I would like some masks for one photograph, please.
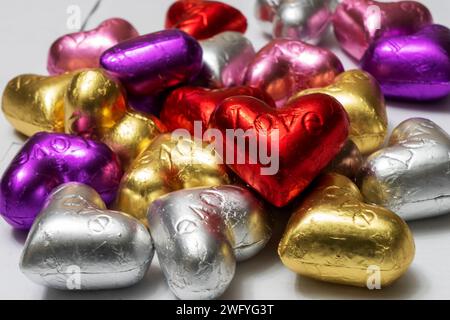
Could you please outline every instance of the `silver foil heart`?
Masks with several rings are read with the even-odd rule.
[[[143,278],[153,258],[154,250],[150,234],[144,225],[137,220],[123,213],[107,210],[102,200],[95,190],[85,185],[77,183],[66,183],[55,189],[50,195],[44,208],[34,223],[26,242],[21,258],[20,267],[23,273],[34,282],[50,287],[63,290],[88,290],[111,289],[125,287],[135,284]]]
[[[387,207],[398,214],[406,220],[418,219],[450,213],[450,136],[436,124],[430,120],[419,118],[413,118],[405,121],[395,128],[390,138],[388,147],[377,151],[368,158],[363,166],[359,182],[362,192],[367,201]]]
[[[272,33],[275,38],[286,38],[297,39],[312,44],[317,44],[322,39],[329,27],[337,4],[337,0],[279,0],[275,1],[271,0],[261,0],[256,2],[256,17],[261,22],[263,30],[267,33],[270,21],[272,21]]]
[[[253,59],[255,55],[255,51],[251,42],[239,32],[235,32],[228,31],[219,34],[211,38],[200,42],[203,52],[203,70],[200,76],[202,81],[206,81],[210,87],[219,88],[237,86],[243,84],[246,69],[248,65]]]
[[[148,219],[150,230],[155,242],[155,247],[161,267],[171,289],[176,296],[182,299],[213,299],[219,297],[226,289],[233,278],[235,267],[235,256],[240,260],[247,259],[259,252],[271,237],[271,229],[268,214],[261,202],[255,198],[252,193],[240,187],[234,186],[219,186],[221,187],[188,189],[173,192],[155,201],[149,210]]]

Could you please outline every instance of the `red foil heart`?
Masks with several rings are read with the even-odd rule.
[[[246,86],[240,86],[227,89],[218,89],[214,90],[198,87],[184,87],[174,90],[168,97],[160,114],[160,118],[170,131],[180,128],[188,129],[194,135],[194,121],[201,121],[203,131],[207,129],[211,115],[221,102],[230,97],[243,95],[257,98],[267,103],[270,107],[275,108],[275,104],[271,97],[259,89]]]
[[[244,15],[238,10],[227,4],[215,1],[189,0],[179,0],[170,7],[167,13],[165,26],[167,29],[172,28],[177,28],[189,34],[198,40],[207,39],[225,31],[235,31],[245,33],[247,26],[247,21]]]
[[[227,99],[216,109],[211,118],[210,126],[219,129],[224,138],[223,143],[224,159],[237,175],[256,190],[269,202],[279,207],[285,206],[295,197],[300,194],[330,161],[339,153],[348,136],[349,124],[348,116],[340,103],[330,96],[323,94],[311,94],[293,100],[282,108],[274,109],[265,103],[253,97],[240,96]],[[254,165],[249,161],[252,157],[255,161],[254,149],[249,148],[249,143],[240,146],[234,137],[226,136],[227,129],[255,129],[259,153],[262,140],[266,145],[267,150],[278,150],[278,171],[273,175],[262,174],[261,169],[271,165],[264,165],[259,157]],[[275,141],[271,138],[278,131],[279,139]],[[245,163],[239,163],[239,157],[245,157]],[[234,156],[233,163],[229,163],[230,153]]]

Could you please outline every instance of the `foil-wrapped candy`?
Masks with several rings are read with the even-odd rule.
[[[345,144],[340,152],[328,165],[324,170],[324,172],[332,172],[340,174],[349,178],[353,180],[357,178],[363,164],[364,160],[363,156],[360,151],[356,145],[353,141],[349,139]]]
[[[252,44],[242,33],[229,31],[218,34],[211,38],[200,42],[203,52],[203,69],[201,74],[199,80],[207,83],[209,87],[217,88],[238,86],[243,84],[245,73],[249,64],[253,59],[256,54]]]
[[[337,4],[337,0],[258,0],[256,3],[256,17],[261,23],[263,29],[266,34],[272,35],[276,38],[288,38],[301,40],[313,44],[317,44],[322,39],[331,23],[334,11]]]
[[[295,94],[304,89],[322,87],[329,85],[334,81],[337,75],[344,71],[343,65],[337,57],[331,51],[296,40],[286,39],[274,39],[259,51],[248,67],[245,83],[247,85],[258,88],[266,92],[275,100],[277,107],[281,107]]]
[[[22,229],[29,229],[42,208],[47,197],[54,188],[66,182],[78,182],[86,184],[95,189],[107,204],[111,204],[115,198],[122,174],[122,170],[116,156],[106,144],[79,137],[58,133],[48,133],[42,132],[36,134],[29,139],[15,157],[2,176],[0,183],[0,213],[6,221],[15,228]]]
[[[366,52],[361,63],[362,68],[373,75],[379,82],[384,93],[387,97],[420,101],[434,100],[445,97],[450,94],[450,29],[441,25],[429,25],[412,35],[386,37],[374,43]]]
[[[387,147],[372,154],[364,163],[359,180],[361,191],[367,201],[389,208],[398,214],[406,220],[425,218],[450,213],[450,136],[445,131],[432,121],[421,118],[412,118],[403,122],[395,128],[391,136]]]
[[[140,281],[144,276],[150,264],[154,254],[154,250],[151,237],[145,226],[137,220],[120,212],[108,210],[98,193],[93,189],[85,185],[71,182],[57,187],[48,197],[45,205],[30,231],[21,257],[20,264],[21,271],[31,280],[45,286],[62,290],[87,290],[114,289],[130,286]]]
[[[387,134],[388,122],[385,102],[384,97],[379,84],[370,74],[361,70],[349,70],[337,76],[334,82],[329,86],[322,88],[307,89],[296,94],[290,99],[295,99],[300,96],[307,95],[314,93],[324,93],[332,96],[339,101],[347,112],[350,120],[350,138],[357,146],[363,154],[374,152],[383,145]]]
[[[268,214],[262,203],[253,196],[251,192],[236,186],[218,186],[220,187],[187,189],[173,192],[153,202],[148,213],[148,222],[152,236],[155,240],[155,247],[162,270],[173,293],[181,299],[213,299],[219,297],[226,289],[233,279],[235,268],[235,259],[240,260],[248,259],[256,254],[265,246],[271,235],[271,228]]]
[[[73,33],[65,35],[59,38],[51,45],[48,56],[47,68],[50,75],[60,74],[86,68],[95,68],[99,67],[99,59],[102,53],[107,49],[121,42],[139,36],[138,32],[128,21],[118,18],[112,18],[104,21],[96,28],[92,30]]]
[[[385,2],[369,0],[344,0],[337,6],[333,19],[333,25],[335,34],[338,41],[342,48],[353,58],[360,61],[371,44],[380,39],[391,36],[409,35],[415,33],[423,27],[432,23],[433,19],[429,10],[422,4],[416,1],[405,1]]]
[[[123,42],[105,51],[100,58],[100,63],[102,67],[115,77],[119,79],[129,93],[135,95],[141,96],[152,95],[159,93],[165,90],[187,82],[193,79],[198,75],[202,68],[202,50],[200,44],[193,38],[187,34],[179,30],[174,29],[172,30],[165,30],[141,36]]]
[[[170,192],[181,189],[222,185],[230,182],[225,167],[215,150],[190,136],[180,135],[172,133],[166,133],[156,137],[146,150],[142,152],[125,173],[121,181],[115,205],[116,209],[127,213],[147,224],[146,217],[148,208],[154,200]]]
[[[370,288],[381,288],[391,284],[406,272],[415,255],[415,246],[411,232],[407,224],[395,213],[383,207],[364,203],[362,195],[354,183],[347,178],[335,173],[322,176],[291,217],[278,249],[279,255],[284,265],[301,275],[323,281]]]

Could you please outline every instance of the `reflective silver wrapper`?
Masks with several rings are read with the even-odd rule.
[[[96,191],[85,185],[77,183],[67,183],[55,189],[48,198],[45,206],[34,223],[25,244],[20,263],[20,267],[23,273],[34,282],[53,288],[64,290],[93,290],[121,288],[133,285],[143,278],[151,262],[154,252],[152,241],[149,233],[145,226],[137,220],[120,212],[107,210],[102,200]]]
[[[233,278],[236,258],[240,260],[247,259],[259,252],[269,240],[271,235],[271,227],[268,214],[262,203],[250,192],[243,188],[235,186],[219,186],[221,187],[187,189],[173,192],[155,201],[149,210],[148,219],[150,230],[155,242],[155,247],[161,267],[171,289],[176,296],[182,299],[213,299],[219,297],[226,289]]]
[[[275,38],[286,38],[297,39],[312,44],[317,44],[322,39],[331,23],[332,17],[337,4],[337,0],[281,0],[274,18],[273,34]]]
[[[361,190],[367,201],[387,207],[398,214],[406,220],[410,220],[430,217],[450,213],[450,136],[436,124],[430,120],[419,118],[413,118],[405,121],[395,128],[390,138],[388,147],[375,152],[368,158],[363,166],[359,180]]]
[[[256,0],[255,5],[255,16],[260,25],[260,27],[266,35],[272,35],[273,31],[273,22],[276,15],[277,11],[279,5],[282,0]]]
[[[226,31],[211,38],[200,42],[203,52],[203,69],[201,75],[202,80],[207,82],[210,87],[218,88],[227,87],[238,86],[243,84],[246,70],[248,65],[253,59],[255,55],[255,51],[251,42],[239,32]]]

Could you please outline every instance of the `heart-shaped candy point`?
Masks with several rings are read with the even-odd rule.
[[[3,175],[0,184],[0,213],[13,227],[21,229],[29,229],[37,215],[41,210],[47,197],[54,188],[66,182],[80,182],[90,186],[96,190],[107,204],[111,203],[115,198],[122,173],[117,157],[105,144],[70,135],[54,133],[42,133],[34,134],[26,143],[15,157]]]
[[[338,58],[329,50],[307,44],[297,40],[281,39],[275,39],[260,50],[256,55],[253,61],[249,66],[247,71],[245,84],[254,87],[256,87],[268,93],[275,101],[278,107],[283,106],[288,99],[301,90],[309,88],[322,87],[331,84],[339,73],[343,72],[344,68]]]
[[[250,192],[243,188],[235,186],[220,186],[211,188],[199,188],[175,191],[153,202],[148,212],[148,222],[151,233],[155,240],[155,247],[160,264],[171,289],[177,297],[184,299],[210,299],[218,297],[226,290],[234,275],[235,259],[240,260],[248,259],[256,254],[265,246],[271,235],[271,229],[267,212],[263,204]]]
[[[202,50],[200,44],[193,38],[184,32],[177,30],[165,30],[145,35],[125,41],[105,51],[100,58],[100,65],[112,75],[119,79],[130,94],[141,96],[153,95],[191,80],[197,76],[202,68]]]
[[[403,122],[394,129],[387,147],[376,152],[367,159],[362,169],[360,180],[361,190],[366,200],[389,208],[405,219],[410,220],[429,217],[450,213],[450,136],[436,124],[430,120],[419,118],[413,118]]]
[[[203,131],[207,129],[211,115],[221,102],[230,97],[243,95],[247,96],[251,96],[256,98],[262,100],[275,109],[275,103],[265,92],[259,89],[246,86],[241,86],[224,89],[218,89],[212,90],[200,87],[182,87],[173,91],[167,99],[160,115],[161,119],[170,131],[180,128],[187,129],[194,136],[194,121],[201,121]]]
[[[415,247],[413,237],[406,223],[394,213],[382,207],[364,203],[361,194],[356,186],[346,177],[336,174],[327,174],[319,179],[312,190],[291,217],[278,249],[279,255],[284,265],[301,275],[324,281],[362,287],[374,288],[378,285],[385,287],[393,282],[404,274],[413,260],[415,253]]]
[[[16,77],[9,82],[4,90],[2,100],[2,110],[6,118],[13,126],[18,131],[27,136],[43,131],[56,132],[64,132],[64,98],[68,87],[74,74],[66,74],[51,77],[27,74]]]
[[[379,39],[392,36],[409,35],[418,31],[423,27],[431,24],[433,20],[430,12],[425,6],[418,2],[414,1],[403,1],[386,3],[369,0],[343,0],[336,9],[333,20],[335,35],[341,46],[349,55],[357,60],[361,59],[370,45]]]
[[[158,136],[132,164],[125,174],[120,185],[115,207],[119,210],[130,214],[146,223],[146,216],[149,205],[155,200],[163,195],[176,190],[195,187],[223,185],[229,182],[225,167],[216,152],[190,136],[181,136],[174,134],[166,133]]]
[[[247,26],[247,21],[245,17],[240,11],[229,5],[218,1],[196,0],[179,0],[172,4],[167,13],[165,26],[167,29],[176,28],[185,32],[195,38],[199,40],[210,38],[222,32],[229,31],[233,31],[245,33]]]
[[[450,29],[440,25],[429,25],[413,35],[407,36],[396,36],[382,39],[372,45],[366,53],[362,61],[362,68],[370,73],[379,81],[384,94],[388,97],[420,101],[437,99],[445,97],[450,94]]]
[[[111,78],[101,69],[93,69],[80,72],[73,77],[66,94],[65,99],[65,129],[66,133],[76,134],[88,138],[100,138],[125,115],[126,109],[126,102],[123,90],[119,82]]]
[[[154,252],[152,240],[145,226],[137,220],[120,212],[106,210],[106,206],[96,191],[86,185],[75,183],[67,183],[55,189],[49,196],[44,207],[29,233],[21,258],[20,267],[23,273],[34,282],[45,286],[62,290],[93,290],[122,288],[135,284],[143,278],[151,262]]]
[[[266,200],[275,205],[281,207],[287,204],[305,189],[308,185],[328,164],[341,150],[348,137],[349,124],[347,114],[339,102],[329,95],[321,94],[312,94],[292,100],[285,107],[275,110],[260,100],[251,97],[239,96],[226,99],[216,110],[211,117],[211,126],[218,129],[223,137],[223,146],[226,162],[238,176],[261,194]]]
[[[47,67],[48,71],[51,75],[73,71],[86,68],[95,68],[99,67],[99,58],[104,51],[117,44],[128,39],[136,37],[139,35],[135,28],[127,21],[119,18],[113,18],[104,21],[96,28],[90,31],[79,32],[65,35],[57,39],[50,48],[48,58],[48,63]]]
[[[324,93],[334,97],[342,104],[348,115],[350,120],[350,139],[353,140],[363,154],[372,152],[380,148],[383,144],[386,138],[388,123],[384,97],[379,85],[375,79],[369,74],[360,70],[350,70],[341,74],[336,78],[334,83],[324,88],[309,89],[301,92],[293,97],[294,100],[297,97],[314,93]]]
[[[209,87],[221,88],[224,87],[231,87],[243,84],[245,73],[249,64],[253,59],[255,55],[255,51],[251,42],[239,32],[229,32],[221,33],[209,39],[200,42],[203,52],[203,70],[198,81],[203,81],[207,83]]]

